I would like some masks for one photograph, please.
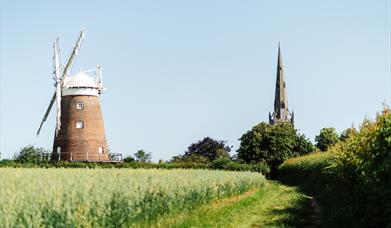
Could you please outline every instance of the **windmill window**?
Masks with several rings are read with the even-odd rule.
[[[103,147],[101,145],[98,149],[99,154],[102,154],[103,152]]]
[[[80,102],[78,103],[77,103],[76,107],[79,111],[80,110],[84,108],[84,104]]]
[[[61,153],[61,147],[59,145],[57,148],[57,153]]]
[[[77,121],[76,124],[76,128],[79,129],[83,129],[84,127],[84,122],[82,121]]]

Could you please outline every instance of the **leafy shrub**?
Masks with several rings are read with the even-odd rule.
[[[176,162],[197,163],[203,163],[205,164],[210,162],[208,158],[204,156],[197,154],[191,154],[189,155],[184,155],[174,156],[171,161],[172,162]]]
[[[40,147],[36,147],[32,145],[28,145],[28,146],[21,148],[19,152],[14,156],[14,160],[21,163],[30,163],[37,164],[42,162],[42,156],[47,153],[49,153],[49,151],[45,150],[46,149]]]
[[[132,156],[128,156],[124,158],[123,161],[128,163],[131,162],[135,161],[135,160]]]
[[[354,132],[333,146],[329,148],[327,152],[313,154],[297,158],[290,159],[279,167],[279,172],[281,180],[288,183],[301,185],[307,191],[317,196],[324,207],[331,226],[376,227],[391,227],[391,114],[389,109],[385,108],[382,114],[379,113],[375,121],[365,120],[360,128],[359,132]]]

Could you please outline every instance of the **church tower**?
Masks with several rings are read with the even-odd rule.
[[[269,123],[271,124],[284,123],[289,123],[294,124],[294,114],[292,110],[292,114],[288,109],[288,106],[286,90],[286,84],[284,78],[284,72],[281,53],[280,45],[279,43],[278,49],[277,72],[276,78],[275,93],[274,110],[272,114],[271,115],[269,111]]]

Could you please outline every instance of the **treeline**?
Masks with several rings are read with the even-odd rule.
[[[138,151],[131,156],[127,156],[123,159],[124,163],[95,163],[61,162],[49,162],[49,157],[50,151],[32,146],[25,147],[15,154],[13,159],[0,162],[0,166],[15,167],[76,167],[95,168],[99,167],[118,168],[176,168],[219,169],[239,171],[253,171],[260,172],[266,176],[273,176],[277,167],[285,160],[291,157],[307,154],[314,150],[314,146],[303,134],[299,134],[297,130],[290,124],[285,124],[271,125],[264,123],[260,123],[247,132],[239,139],[241,142],[239,150],[232,156],[230,154],[232,147],[227,145],[226,141],[206,137],[196,142],[191,144],[183,154],[173,157],[168,161],[159,161],[159,163],[151,163],[152,154],[142,150]]]
[[[16,154],[12,160],[1,162],[0,166],[27,167],[88,167],[93,168],[98,167],[139,168],[137,167],[152,168],[192,168],[221,169],[241,171],[255,171],[263,173],[267,177],[274,178],[276,175],[277,167],[289,158],[296,157],[308,154],[317,149],[324,150],[345,138],[348,131],[339,136],[334,128],[323,128],[315,138],[316,144],[315,146],[305,135],[301,133],[290,123],[283,123],[272,125],[263,122],[256,125],[245,133],[239,138],[240,144],[239,149],[231,156],[231,146],[227,145],[226,141],[206,137],[190,145],[184,153],[173,157],[168,161],[161,160],[156,164],[151,162],[152,154],[143,150],[139,150],[132,155],[124,157],[123,162],[119,164],[101,163],[86,163],[48,162],[50,151],[32,146],[27,146],[23,148]]]
[[[324,212],[325,227],[391,227],[391,113],[389,108],[385,108],[373,121],[365,120],[357,132],[353,129],[346,131],[342,138],[334,145],[328,148],[326,152],[320,152],[288,160],[279,167],[279,177],[284,183],[298,185],[305,191],[313,195],[319,200]]]

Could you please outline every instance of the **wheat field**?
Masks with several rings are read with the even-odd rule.
[[[151,224],[157,219],[184,210],[188,210],[211,201],[242,193],[255,188],[261,187],[265,182],[265,178],[260,173],[203,170],[187,170],[131,169],[47,169],[1,168],[0,173],[0,218],[0,227],[20,226],[31,227],[97,227],[140,226]]]

